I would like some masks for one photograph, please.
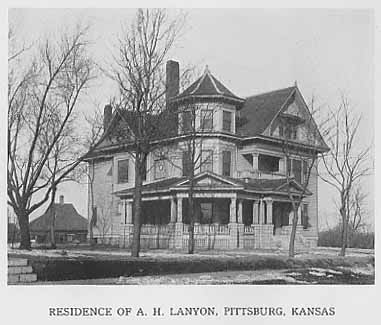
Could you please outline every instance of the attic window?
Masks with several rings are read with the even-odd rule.
[[[272,173],[279,172],[279,162],[280,158],[279,157],[275,157],[273,156],[260,154],[258,157],[258,167],[259,171],[267,173]]]

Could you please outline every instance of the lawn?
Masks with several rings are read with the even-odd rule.
[[[134,284],[132,279],[139,277],[143,282],[143,276],[148,282],[170,283],[175,275],[182,275],[186,278],[196,279],[189,283],[199,284],[198,276],[211,273],[245,271],[251,272],[256,271],[282,270],[282,276],[291,278],[283,272],[297,270],[300,274],[291,277],[300,283],[306,282],[312,282],[323,277],[310,272],[314,268],[326,269],[336,271],[341,268],[374,268],[374,256],[373,251],[365,250],[348,250],[348,256],[344,258],[337,256],[337,249],[316,249],[299,254],[293,259],[289,259],[285,251],[269,250],[262,250],[248,251],[244,250],[228,251],[200,251],[193,255],[189,255],[184,252],[176,252],[165,250],[159,250],[143,251],[140,258],[132,258],[127,250],[104,248],[91,249],[88,247],[68,247],[55,250],[47,250],[37,249],[30,252],[12,249],[8,251],[10,257],[26,257],[36,273],[39,281],[83,280],[96,279],[130,279],[121,283]],[[225,279],[218,277],[214,280],[210,280],[208,284],[243,283],[240,279]],[[342,276],[334,274],[327,274],[328,283],[341,283]],[[250,277],[243,282],[250,284],[274,279],[259,279]],[[152,277],[162,277],[167,276],[167,280],[156,280]],[[374,274],[372,280],[367,278],[365,283],[374,282]],[[188,283],[188,280],[179,280],[178,283]],[[345,281],[355,280],[347,277]],[[357,283],[363,283],[360,279]]]

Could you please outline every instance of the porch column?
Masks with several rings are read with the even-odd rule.
[[[261,200],[259,202],[259,224],[264,224],[265,220],[265,217],[264,202],[265,201]]]
[[[183,222],[182,215],[182,200],[184,199],[180,198],[177,198],[177,223],[181,223]]]
[[[126,201],[126,224],[131,224],[133,223],[132,208],[132,201]]]
[[[254,153],[252,154],[253,160],[253,166],[252,166],[254,170],[254,171],[258,171],[258,155],[260,154],[256,153]]]
[[[259,202],[258,200],[254,200],[253,202],[252,215],[252,224],[259,224],[259,219],[258,208]]]
[[[170,221],[171,223],[175,223],[176,221],[176,212],[177,208],[175,198],[172,197],[170,201],[171,208],[170,212],[171,210]]]
[[[241,198],[238,202],[238,216],[237,216],[238,218],[237,222],[241,224],[243,223],[243,201]]]
[[[297,215],[298,213],[298,220],[297,225],[302,225],[302,212],[301,203],[298,208]]]
[[[286,158],[283,158],[279,159],[279,172],[282,174],[286,174],[286,164],[285,162]]]
[[[272,205],[273,201],[272,198],[266,198],[265,201],[266,201],[267,217],[267,224],[272,224],[273,222],[273,210]]]
[[[236,223],[236,200],[235,198],[231,198],[230,209],[230,221],[228,222],[232,223]]]

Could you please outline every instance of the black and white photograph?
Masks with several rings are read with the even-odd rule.
[[[16,6],[7,8],[8,19],[3,47],[7,49],[7,113],[7,123],[1,160],[7,171],[2,208],[7,217],[7,243],[3,245],[7,261],[5,286],[9,292],[23,288],[26,299],[28,290],[76,290],[108,289],[141,290],[141,295],[149,295],[148,286],[160,291],[174,285],[185,291],[242,288],[248,297],[275,288],[337,289],[375,288],[375,60],[375,10],[370,8],[282,8],[140,8],[31,8]],[[153,316],[193,317],[282,316],[335,317],[335,306],[322,299],[319,304],[301,306],[256,308],[254,304],[219,307],[181,306],[153,309]],[[105,304],[86,310],[74,302],[43,307],[45,316],[122,316],[149,317],[139,306],[108,311]]]

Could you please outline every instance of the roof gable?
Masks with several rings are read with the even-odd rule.
[[[195,176],[194,181],[194,186],[197,187],[223,187],[240,186],[240,184],[234,181],[216,174],[209,172],[205,172]],[[177,187],[188,186],[190,181],[187,179],[185,180],[180,182],[173,187]]]
[[[244,136],[255,136],[263,133],[280,110],[289,97],[295,92],[296,86],[290,87],[249,97],[245,101],[243,107],[240,111],[240,116],[239,121],[237,124],[237,133]]]
[[[310,145],[324,147],[328,148],[323,138],[320,133],[315,121],[303,97],[298,88],[296,87],[292,95],[288,98],[267,127],[265,133],[270,136],[279,136],[276,128],[278,127],[280,122],[285,119],[296,122],[296,123],[300,124],[298,132],[298,138],[294,141]]]

